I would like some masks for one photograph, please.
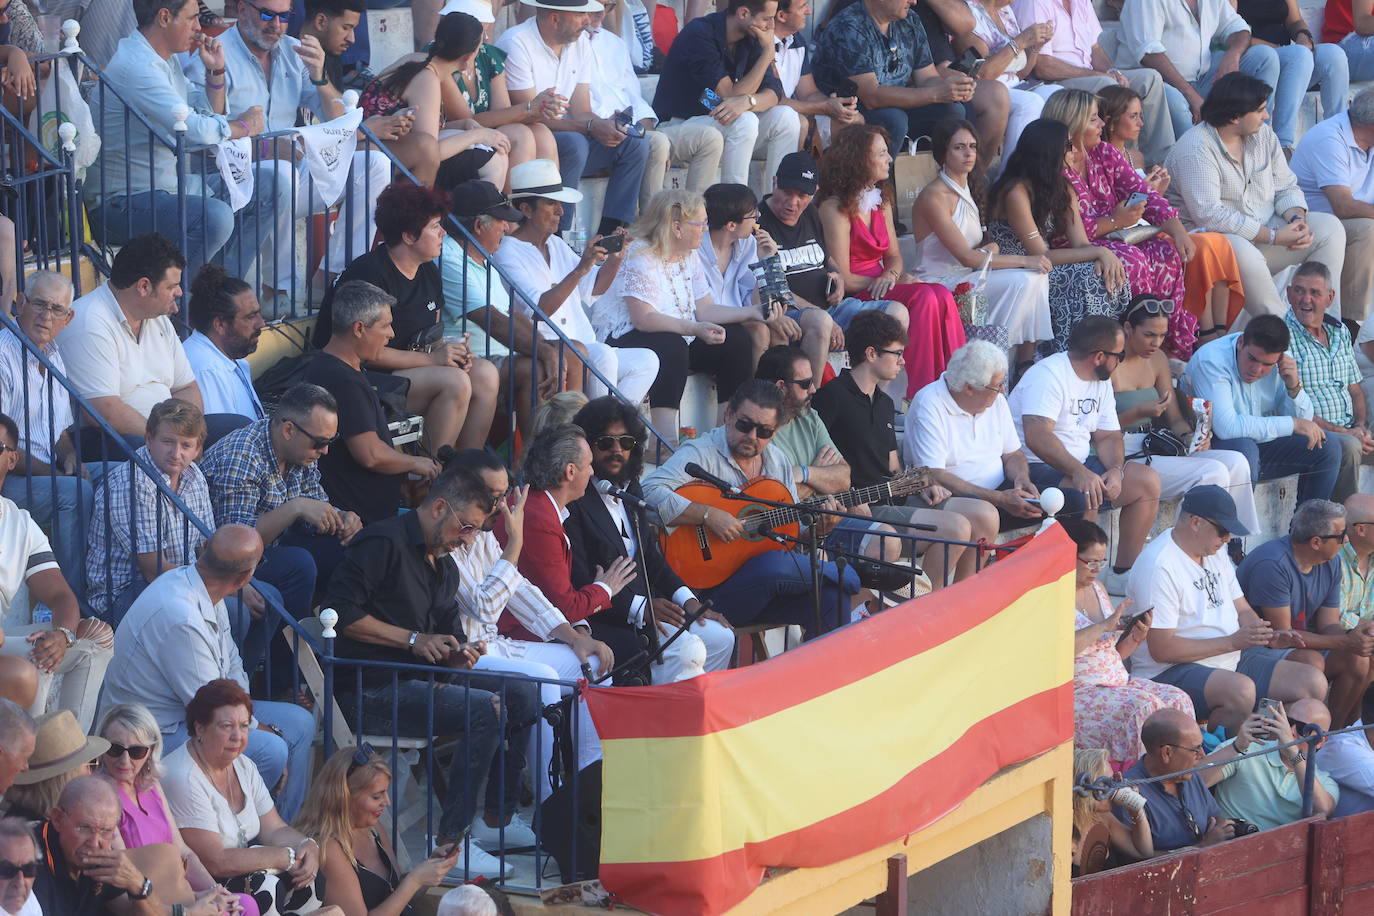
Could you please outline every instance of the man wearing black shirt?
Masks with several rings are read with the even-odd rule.
[[[455,465],[436,478],[424,502],[415,511],[370,525],[355,536],[331,582],[326,605],[339,611],[338,655],[388,663],[437,665],[459,670],[470,670],[483,652],[484,643],[465,644],[456,595],[463,584],[451,552],[481,533],[491,508],[490,492],[479,474]],[[518,806],[526,743],[540,708],[537,683],[490,675],[440,676],[433,681],[402,670],[393,693],[393,669],[366,668],[361,696],[342,701],[346,710],[363,705],[361,731],[386,734],[392,727],[393,702],[400,706],[399,731],[414,737],[458,734],[439,830],[442,843],[460,838],[474,819],[477,789],[490,769],[485,802],[488,823],[504,823]],[[474,875],[492,867],[484,851],[469,839],[470,869]],[[342,678],[346,692],[355,683],[352,671]],[[508,736],[504,752],[498,757],[498,748]],[[508,724],[503,735],[502,714]]]
[[[409,473],[432,479],[440,468],[431,458],[409,456],[393,449],[385,412],[361,365],[365,361],[372,361],[393,336],[390,296],[366,282],[350,281],[335,287],[329,326],[333,330],[325,345],[308,366],[303,380],[319,385],[331,393],[338,404],[338,444],[319,459],[322,484],[335,507],[355,512],[365,524],[395,515],[400,506],[402,482]]]
[[[851,366],[813,395],[812,404],[850,468],[852,487],[873,486],[902,469],[897,449],[894,402],[880,387],[893,380],[902,369],[906,335],[897,322],[886,314],[872,310],[856,317],[849,326],[847,344]],[[994,538],[999,526],[996,508],[981,500],[955,496],[937,484],[921,491],[915,499],[940,509],[873,506],[874,517],[897,526],[913,523],[935,525],[934,537],[965,542],[981,537]],[[923,567],[936,589],[945,585],[950,566],[955,567],[954,582],[976,572],[976,551],[957,546],[930,545],[917,541],[917,551],[933,546],[923,557]]]
[[[811,339],[803,338],[802,347],[811,363],[814,377],[820,379],[829,351],[845,347],[844,330],[855,315],[867,310],[881,310],[897,319],[905,331],[908,315],[905,306],[895,302],[842,297],[842,280],[827,251],[818,212],[812,205],[817,188],[817,166],[810,154],[800,151],[784,156],[774,180],[774,192],[762,201],[758,223],[776,242],[789,285],[798,306],[788,316],[801,323],[806,309],[826,310],[833,323],[829,341],[816,336]]]
[[[446,234],[442,222],[448,215],[449,196],[444,192],[400,181],[387,187],[378,198],[376,222],[384,244],[356,258],[340,275],[335,287],[324,295],[313,336],[314,345],[322,348],[329,338],[336,285],[355,280],[365,281],[392,297],[393,338],[369,362],[369,370],[391,372],[410,380],[405,409],[424,415],[424,445],[432,455],[445,445],[467,448],[483,448],[495,413],[500,384],[498,371],[488,360],[473,357],[466,339],[443,338],[442,318],[445,302],[438,260]]]

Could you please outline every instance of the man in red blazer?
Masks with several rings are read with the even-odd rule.
[[[551,426],[537,434],[528,446],[524,462],[526,478],[531,489],[525,506],[524,543],[517,569],[563,613],[569,623],[576,624],[609,607],[615,595],[635,578],[635,566],[628,557],[619,557],[606,568],[596,567],[593,582],[580,588],[573,587],[570,543],[563,527],[568,505],[585,493],[593,473],[591,452],[583,431],[573,424]],[[534,639],[507,610],[498,624],[503,635],[529,640]],[[498,524],[495,534],[504,547],[506,540],[504,527]]]

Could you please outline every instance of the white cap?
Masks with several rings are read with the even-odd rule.
[[[482,0],[449,0],[438,13],[441,17],[451,13],[459,12],[468,14],[481,23],[488,24],[495,22],[491,4]]]

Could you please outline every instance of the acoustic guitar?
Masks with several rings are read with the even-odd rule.
[[[770,531],[797,537],[800,527],[801,507],[822,504],[829,496],[814,496],[795,504],[787,487],[772,477],[756,477],[741,489],[745,495],[793,505],[782,508],[773,508],[726,497],[715,486],[694,480],[678,487],[675,492],[684,498],[738,518],[745,529],[742,537],[730,543],[722,541],[704,525],[685,525],[659,534],[664,558],[688,587],[705,589],[719,585],[755,556],[788,546],[768,537]],[[833,496],[843,508],[890,499],[926,489],[931,483],[927,468],[911,468],[877,485],[853,489]]]

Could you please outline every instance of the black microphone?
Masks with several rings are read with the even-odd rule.
[[[741,492],[738,487],[707,471],[694,462],[688,462],[684,468],[688,475],[694,478],[708,483],[716,487],[723,493],[734,495],[739,495]]]
[[[642,511],[649,511],[651,507],[646,501],[627,490],[617,487],[607,480],[603,479],[598,479],[595,484],[595,489],[600,493],[617,499]]]

